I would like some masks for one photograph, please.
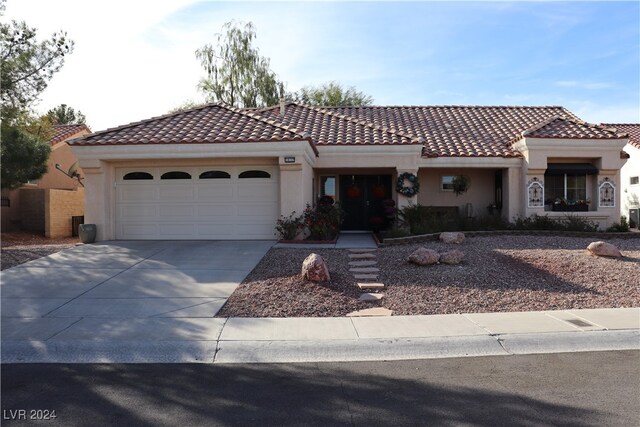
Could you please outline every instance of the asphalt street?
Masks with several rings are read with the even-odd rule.
[[[497,426],[527,426],[550,425],[577,426],[640,426],[640,351],[613,351],[609,352],[571,353],[379,362],[232,365],[192,364],[2,364],[2,425],[121,426],[244,426],[430,426],[434,425]]]

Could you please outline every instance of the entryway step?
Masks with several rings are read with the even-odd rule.
[[[374,252],[378,249],[373,248],[371,249],[362,248],[358,249],[357,248],[355,249],[349,249],[349,252],[356,254],[369,253]]]
[[[366,267],[370,266],[377,265],[377,261],[352,261],[347,264],[352,267]]]
[[[359,298],[360,301],[367,302],[379,301],[380,300],[384,297],[384,294],[380,293],[363,293]]]
[[[358,253],[354,254],[349,254],[349,258],[351,259],[360,260],[368,259],[372,259],[376,258],[376,255],[372,253],[363,253],[359,254]]]
[[[348,270],[352,273],[377,273],[381,270],[380,269],[373,267],[363,267],[359,268],[351,268]]]
[[[384,289],[385,287],[386,286],[382,283],[370,282],[358,282],[357,285],[360,289]]]
[[[382,307],[377,307],[375,308],[371,308],[352,312],[346,315],[348,317],[362,317],[383,316],[391,316],[393,311]]]
[[[376,274],[354,274],[354,278],[358,280],[376,280],[378,277],[378,275]]]

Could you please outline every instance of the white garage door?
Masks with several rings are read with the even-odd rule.
[[[278,168],[269,166],[244,166],[240,167],[200,167],[126,168],[116,169],[116,239],[274,239],[274,226],[279,213],[279,189]]]

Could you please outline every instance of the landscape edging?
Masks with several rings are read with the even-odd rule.
[[[490,231],[463,231],[466,237],[490,236],[503,235],[530,235],[549,236],[586,237],[590,237],[606,239],[619,238],[625,239],[632,238],[640,238],[640,233],[634,232],[587,232],[565,231],[541,230],[492,230]],[[419,243],[429,241],[437,241],[441,233],[434,233],[396,238],[383,239],[378,245],[381,247],[405,244]]]

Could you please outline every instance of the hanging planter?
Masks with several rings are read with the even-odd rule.
[[[362,194],[362,190],[355,184],[351,184],[351,185],[347,187],[346,192],[347,197],[351,199],[355,199],[360,197]]]
[[[470,186],[470,180],[468,176],[462,175],[458,175],[453,179],[452,184],[453,190],[457,197],[458,196],[466,192],[467,192]]]
[[[396,188],[397,192],[407,197],[412,197],[418,194],[420,186],[417,176],[411,173],[405,172],[398,176]]]
[[[377,199],[384,199],[386,196],[386,188],[382,185],[377,185],[372,188],[372,195]]]

